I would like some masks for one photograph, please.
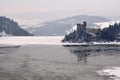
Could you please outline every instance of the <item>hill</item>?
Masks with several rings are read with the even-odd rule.
[[[54,21],[46,22],[42,24],[38,25],[26,26],[21,26],[29,32],[35,35],[50,36],[51,35],[64,36],[68,30],[69,31],[75,24],[85,21],[89,22],[88,23],[89,28],[90,27],[94,26],[98,26],[92,23],[104,22],[109,21],[111,20],[101,17],[95,16],[81,15],[77,15],[79,16],[67,17],[69,18],[59,19]]]
[[[120,41],[120,23],[115,23],[114,25],[110,25],[107,27],[101,30],[100,29],[96,29],[98,31],[95,33],[94,34],[93,30],[96,30],[94,29],[93,28],[92,32],[88,29],[86,28],[82,28],[87,26],[85,26],[81,25],[83,26],[78,26],[77,30],[74,30],[76,31],[69,33],[71,34],[66,35],[64,39],[61,41],[65,42],[80,43],[85,42],[89,42],[87,43],[91,42],[95,42],[93,41],[98,42],[107,42]]]
[[[19,26],[18,23],[8,18],[0,16],[0,36],[12,36],[10,35],[15,36],[32,36],[32,34],[26,31]]]

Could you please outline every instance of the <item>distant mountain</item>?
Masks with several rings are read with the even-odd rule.
[[[67,31],[69,31],[75,24],[80,23],[84,21],[87,21],[89,27],[97,26],[96,25],[92,23],[104,22],[109,21],[111,20],[102,17],[94,16],[80,15],[76,16],[66,18],[53,21],[44,23],[42,25],[38,25],[26,26],[21,26],[29,32],[35,35],[49,36],[50,35],[59,35],[57,36],[65,35]]]
[[[32,36],[32,34],[26,31],[19,26],[18,23],[8,18],[0,16],[0,36]]]

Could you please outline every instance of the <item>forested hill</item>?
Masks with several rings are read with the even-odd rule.
[[[26,31],[19,26],[17,22],[13,21],[13,20],[6,17],[4,17],[0,16],[0,31],[1,35],[0,36],[8,35],[17,36],[32,36],[32,34]]]
[[[102,30],[97,34],[98,40],[105,41],[120,41],[120,23],[116,23],[113,25],[109,25],[109,27],[107,28],[105,28]]]
[[[93,33],[86,30],[76,30],[73,32],[65,36],[65,39],[64,37],[63,42],[74,42],[72,43],[81,42],[79,43],[84,42],[95,42],[93,41],[98,42],[107,42],[120,41],[120,23],[116,23],[113,25],[108,25],[110,26],[101,30],[97,30],[99,31],[97,33]]]

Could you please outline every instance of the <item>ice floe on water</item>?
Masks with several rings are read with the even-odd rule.
[[[120,80],[120,67],[107,67],[102,70],[97,71],[98,74],[103,76],[107,76],[112,79],[115,80]]]

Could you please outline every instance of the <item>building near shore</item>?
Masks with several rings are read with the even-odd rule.
[[[78,32],[80,30],[82,30],[95,34],[99,32],[100,32],[101,29],[97,28],[93,28],[95,27],[91,28],[87,27],[87,22],[84,21],[83,24],[79,24],[81,23],[77,24],[77,28]]]

